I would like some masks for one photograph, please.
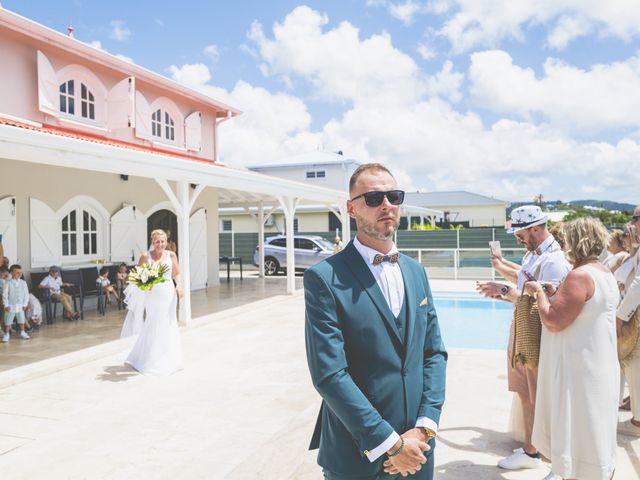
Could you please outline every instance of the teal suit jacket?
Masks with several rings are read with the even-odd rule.
[[[400,434],[413,427],[418,417],[426,416],[438,424],[445,394],[445,375],[447,356],[441,337],[432,295],[424,268],[412,259],[401,254],[398,260],[403,275],[407,313],[406,337],[401,339],[394,318],[374,277],[352,241],[342,251],[306,271],[304,277],[305,299],[305,330],[307,358],[313,383],[323,400],[310,448],[319,448],[318,463],[327,470],[344,475],[374,475],[380,472],[385,456],[371,463],[364,452],[379,446],[395,431]]]

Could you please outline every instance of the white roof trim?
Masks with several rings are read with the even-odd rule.
[[[261,199],[273,201],[275,197],[284,195],[318,203],[341,203],[348,199],[347,192],[311,185],[304,183],[265,175],[260,173],[186,159],[135,150],[7,125],[0,125],[0,158],[106,173],[122,174],[173,181],[183,180],[192,183],[233,191],[235,195],[243,195],[248,201],[251,194],[253,206]]]

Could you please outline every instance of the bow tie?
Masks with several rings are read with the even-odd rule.
[[[373,266],[378,265],[386,261],[392,263],[396,263],[398,260],[398,254],[397,252],[390,255],[388,255],[376,254],[373,259]]]

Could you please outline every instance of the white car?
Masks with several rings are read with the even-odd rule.
[[[294,244],[295,266],[296,270],[304,270],[327,258],[333,254],[333,244],[319,236],[310,235],[306,236],[300,235],[294,236]],[[269,276],[275,275],[281,270],[286,269],[286,236],[276,236],[267,238],[264,243],[265,253],[265,275]],[[258,266],[260,244],[255,249],[253,260],[253,264]]]

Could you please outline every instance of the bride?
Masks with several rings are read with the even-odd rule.
[[[180,337],[176,314],[176,304],[177,296],[182,296],[179,265],[175,253],[167,249],[167,234],[158,228],[151,233],[151,250],[141,255],[138,265],[149,263],[156,265],[163,264],[168,267],[165,275],[166,281],[155,285],[149,292],[143,292],[131,283],[124,291],[128,311],[120,337],[137,336],[134,346],[127,356],[125,362],[143,374],[168,375],[182,368],[182,359]]]

